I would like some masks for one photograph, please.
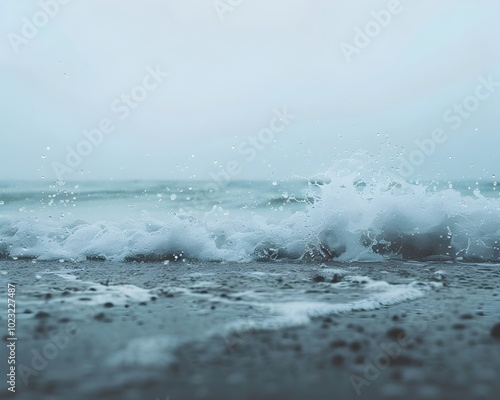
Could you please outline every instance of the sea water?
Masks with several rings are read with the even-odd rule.
[[[495,180],[407,182],[391,173],[352,159],[338,164],[325,173],[308,179],[294,177],[287,180],[180,181],[28,182],[0,182],[0,257],[4,259],[143,261],[174,261],[191,260],[221,262],[247,262],[269,260],[297,260],[305,262],[342,261],[381,261],[390,259],[492,262],[500,260],[500,191]]]

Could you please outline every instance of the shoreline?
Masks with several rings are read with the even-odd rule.
[[[17,333],[17,365],[26,367],[23,377],[18,368],[16,397],[46,399],[86,398],[105,399],[297,399],[380,399],[384,398],[433,399],[494,399],[500,388],[496,371],[500,370],[499,341],[492,334],[493,327],[500,322],[499,307],[500,270],[495,264],[414,263],[395,262],[362,264],[329,263],[323,266],[284,263],[218,264],[148,264],[92,262],[74,264],[17,262],[0,264],[2,284],[10,280],[17,285]],[[367,311],[312,316],[306,324],[267,330],[250,323],[234,332],[217,332],[218,326],[253,311],[251,306],[233,296],[244,288],[261,289],[259,282],[282,292],[302,290],[313,295],[336,291],[330,283],[336,267],[397,284],[411,280],[440,281],[444,287],[429,292],[423,297]],[[229,293],[218,302],[208,301],[205,292]],[[91,297],[93,284],[103,288],[104,297]],[[76,279],[55,275],[61,271],[74,271]],[[123,296],[112,290],[106,295],[105,288],[127,288]],[[180,290],[158,289],[174,286],[192,290],[190,295]],[[5,337],[0,359],[7,360]],[[326,277],[325,282],[317,281],[316,276]],[[212,286],[206,283],[209,279],[217,284]]]

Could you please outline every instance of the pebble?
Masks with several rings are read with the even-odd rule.
[[[45,319],[49,317],[50,315],[50,314],[46,312],[41,311],[37,313],[34,317],[34,318],[39,319]]]
[[[349,347],[351,351],[355,352],[359,351],[362,347],[362,346],[359,342],[355,341],[356,342],[352,342]]]
[[[340,355],[336,355],[332,357],[331,361],[334,366],[340,366],[344,364],[344,357]]]
[[[398,340],[403,338],[407,335],[405,330],[401,328],[395,327],[387,331],[387,336],[392,339],[394,340]]]
[[[496,339],[499,340],[500,340],[500,323],[495,324],[491,330],[491,336]]]

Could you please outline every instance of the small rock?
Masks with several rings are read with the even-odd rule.
[[[336,355],[332,357],[331,361],[334,366],[340,366],[344,364],[344,357],[340,355]]]
[[[392,339],[395,340],[403,339],[407,334],[405,330],[401,328],[395,327],[387,331],[387,336]]]
[[[491,330],[491,336],[496,339],[499,340],[500,340],[500,323],[495,324]]]
[[[105,314],[101,312],[101,313],[96,314],[94,317],[94,319],[101,322],[105,322],[107,323],[112,322],[112,319],[108,318]]]
[[[355,341],[356,342],[352,342],[349,347],[351,350],[351,351],[355,352],[359,351],[362,347],[362,346],[359,342]]]
[[[94,317],[94,319],[99,320],[97,321],[101,321],[105,319],[105,314],[101,312],[101,313],[96,314]]]
[[[111,302],[107,302],[104,304],[104,308],[110,308],[114,307],[114,304]]]
[[[41,311],[37,313],[34,317],[34,318],[39,319],[45,319],[49,317],[50,315],[50,314],[46,312]]]
[[[317,275],[313,277],[313,281],[317,283],[319,282],[323,282],[325,281],[325,277],[320,275]]]

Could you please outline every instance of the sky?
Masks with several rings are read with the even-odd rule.
[[[345,159],[360,151],[406,179],[462,178],[487,179],[499,174],[496,151],[500,146],[498,131],[500,119],[500,2],[493,0],[411,0],[367,1],[335,0],[3,0],[0,5],[0,180],[155,179],[212,179],[229,176],[233,179],[282,179],[311,176],[328,170],[335,160]]]

